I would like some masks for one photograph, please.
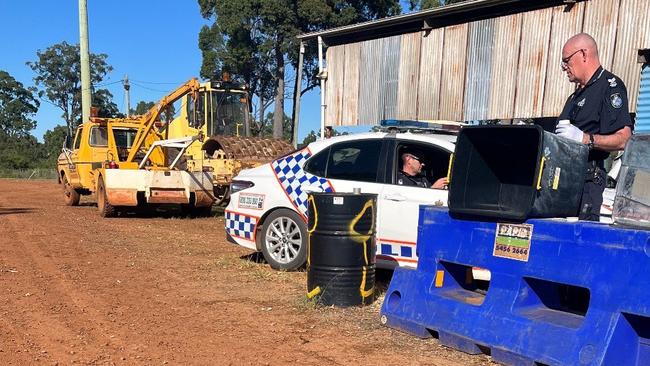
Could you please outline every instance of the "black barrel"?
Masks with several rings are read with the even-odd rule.
[[[348,306],[370,304],[375,300],[375,248],[376,194],[334,193],[314,193],[309,196],[308,226],[309,236],[307,269],[308,287],[308,298],[318,298],[318,303],[325,305]]]
[[[588,147],[584,145],[545,131],[541,127],[533,125],[523,126],[475,126],[462,129],[457,140],[451,175],[449,195],[449,212],[455,216],[476,216],[484,218],[522,221],[529,217],[557,217],[578,216],[579,206],[587,169]]]

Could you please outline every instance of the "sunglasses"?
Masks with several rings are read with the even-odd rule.
[[[409,154],[408,156],[413,159],[421,163],[421,159],[413,155],[411,155]]]
[[[566,67],[573,56],[579,52],[583,51],[584,53],[585,49],[578,49],[570,55],[566,57],[561,59],[561,65],[564,67]]]

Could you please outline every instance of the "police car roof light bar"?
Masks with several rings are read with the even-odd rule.
[[[388,132],[394,131],[399,132],[422,132],[435,133],[458,134],[460,130],[463,126],[467,126],[467,124],[461,122],[438,120],[434,120],[430,121],[426,120],[406,120],[389,119],[385,120],[381,120],[379,124],[381,130]]]

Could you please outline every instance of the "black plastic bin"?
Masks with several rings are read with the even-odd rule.
[[[314,193],[309,196],[308,228],[309,236],[307,273],[308,287],[308,298],[318,298],[318,304],[344,306],[371,304],[375,298],[375,246],[376,194],[330,193]]]
[[[535,125],[523,125],[521,126],[473,126],[462,129],[457,140],[452,169],[448,204],[450,214],[456,217],[477,217],[485,219],[496,219],[522,221],[529,217],[570,217],[577,216],[586,174],[588,154],[589,150],[587,146],[550,133]]]
[[[650,229],[650,135],[635,135],[627,142],[622,160],[622,165],[618,177],[616,189],[616,193],[613,206],[613,218],[614,222],[621,225]]]

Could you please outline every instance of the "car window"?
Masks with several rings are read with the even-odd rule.
[[[108,144],[108,132],[106,127],[92,127],[90,131],[90,145],[93,146],[107,146]]]
[[[134,142],[137,131],[136,129],[115,128],[111,130],[113,131],[113,136],[115,140],[115,145],[119,148],[130,148]]]
[[[82,127],[79,127],[77,130],[74,147],[74,149],[79,149],[80,147],[82,135],[82,131],[83,131]]]
[[[438,179],[447,176],[449,164],[450,153],[444,149],[437,146],[420,142],[416,142],[400,141],[396,146],[396,152],[394,156],[395,160],[395,167],[393,183],[397,185],[397,172],[402,171],[403,161],[402,156],[406,153],[412,154],[418,157],[423,164],[422,170],[420,174],[423,176],[432,184]]]
[[[381,140],[377,140],[348,141],[336,144],[330,147],[330,151],[328,160],[326,178],[335,179],[351,180],[369,182],[376,182],[377,178],[379,159],[381,148]]]
[[[325,173],[330,149],[328,148],[319,152],[313,156],[307,161],[305,165],[304,170],[316,176],[325,177]]]

